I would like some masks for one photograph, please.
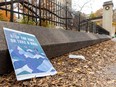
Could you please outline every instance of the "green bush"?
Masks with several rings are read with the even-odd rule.
[[[31,19],[33,18],[29,18],[29,20],[27,16],[23,16],[25,17],[18,23],[24,24],[35,25],[36,23]]]

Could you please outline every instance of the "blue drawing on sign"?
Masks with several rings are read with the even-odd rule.
[[[26,49],[28,50],[24,50],[20,47],[18,46],[17,45],[13,51],[11,48],[10,52],[13,58],[13,62],[15,66],[13,67],[15,67],[15,71],[16,71],[18,75],[24,74],[39,73],[37,72],[43,73],[41,72],[46,72],[50,71],[49,72],[53,71],[53,72],[55,71],[52,66],[52,65],[46,57],[44,53],[39,54],[38,50],[36,49],[37,50]],[[18,58],[19,57],[21,58]]]

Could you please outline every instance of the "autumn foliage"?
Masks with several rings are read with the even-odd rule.
[[[2,10],[0,10],[0,20],[3,21],[10,21],[10,13],[8,11],[6,16],[6,11]]]

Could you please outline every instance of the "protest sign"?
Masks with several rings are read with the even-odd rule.
[[[12,62],[15,72],[17,79],[18,80],[23,80],[32,78],[37,77],[41,77],[51,75],[55,75],[57,72],[52,65],[44,52],[40,44],[34,35],[23,32],[18,31],[6,28],[4,28],[4,31],[8,47]]]

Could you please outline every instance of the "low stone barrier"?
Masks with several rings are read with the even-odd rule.
[[[89,33],[79,32],[67,30],[57,29],[47,29],[43,27],[27,25],[14,23],[6,22],[0,22],[0,74],[8,73],[12,68],[11,60],[9,54],[5,39],[3,29],[3,27],[5,27],[21,31],[33,34],[35,35],[42,46],[45,52],[49,59],[50,58],[51,58],[62,55],[66,53],[80,49],[87,46],[94,45],[94,44],[99,43],[103,41],[109,40],[110,38],[110,37],[106,35],[102,35]]]

